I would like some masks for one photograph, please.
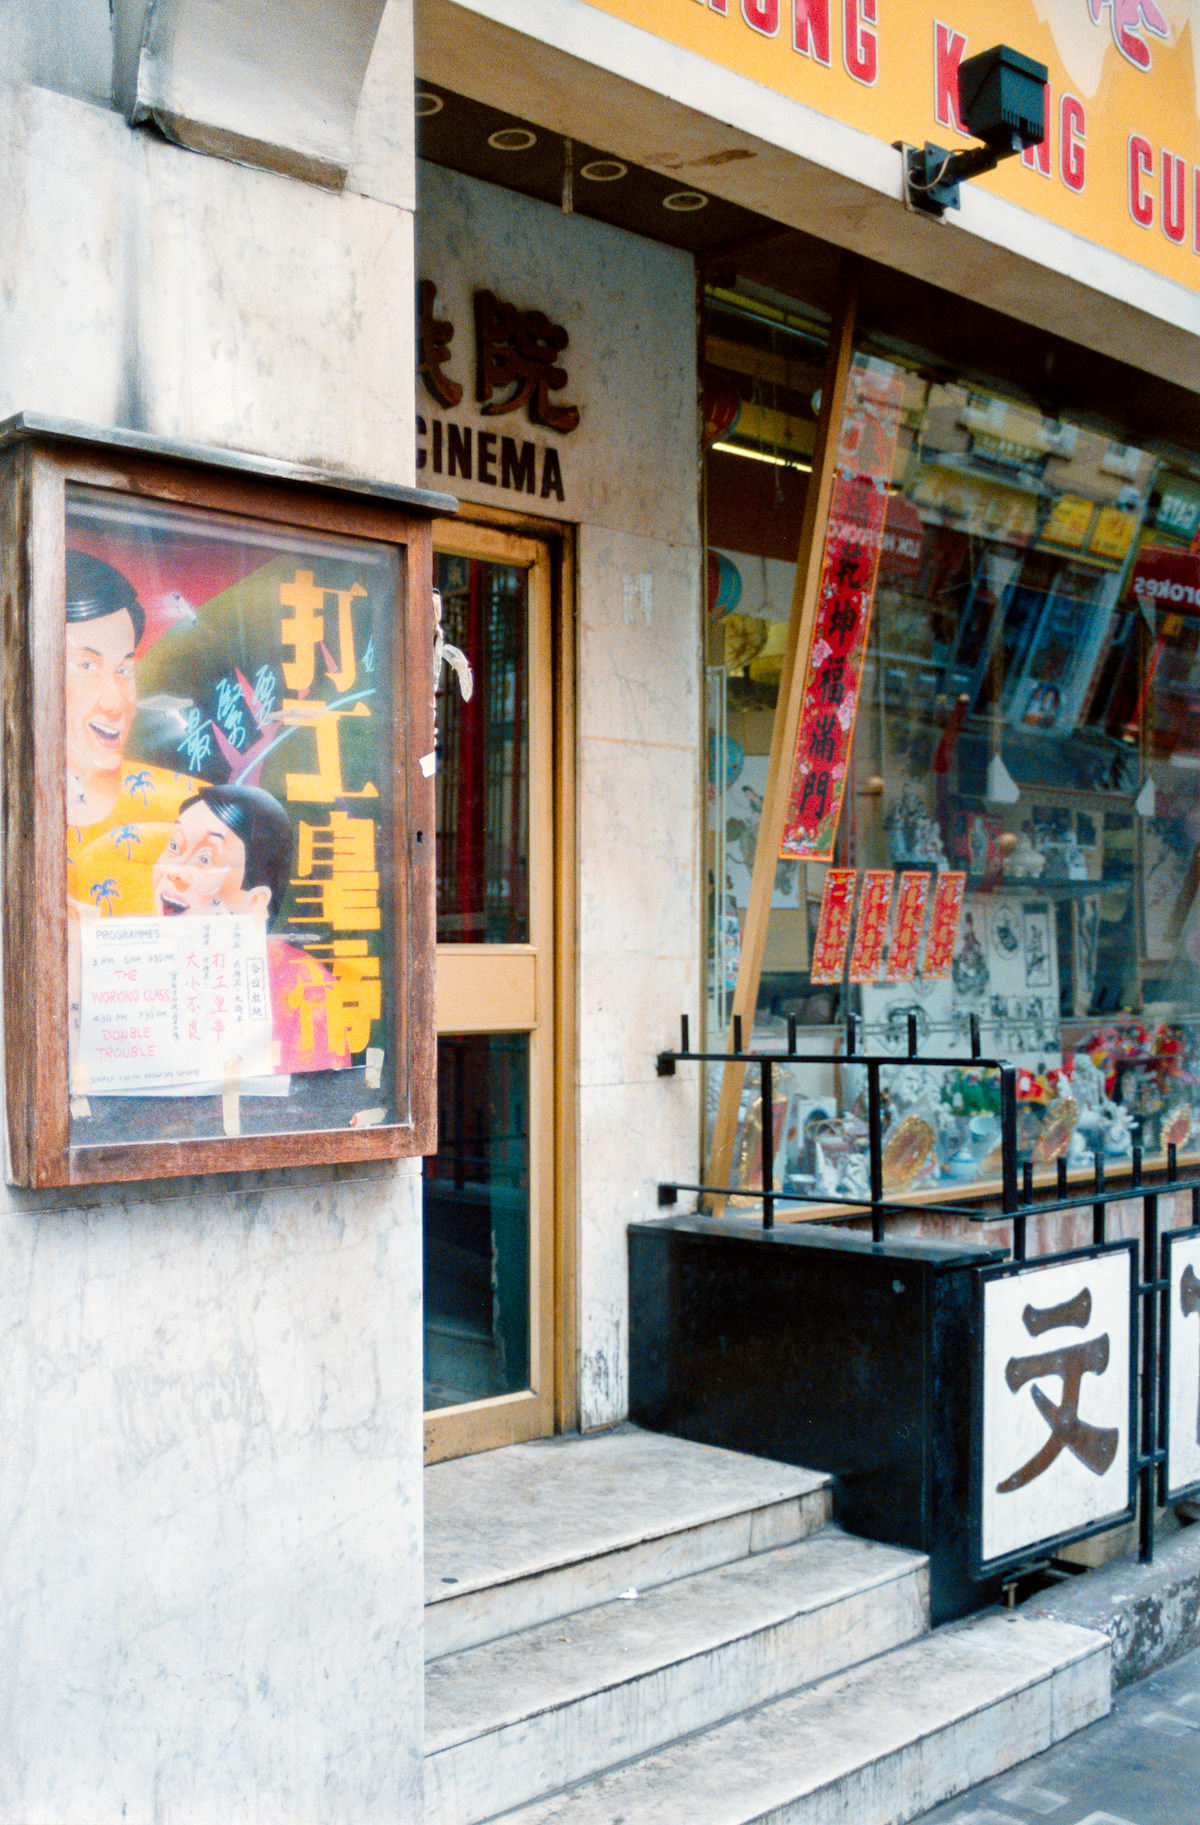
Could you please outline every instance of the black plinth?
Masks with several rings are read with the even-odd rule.
[[[976,1347],[975,1277],[980,1267],[1005,1259],[1004,1250],[906,1240],[874,1246],[866,1235],[809,1226],[781,1226],[767,1233],[749,1219],[681,1217],[630,1225],[631,1418],[649,1429],[833,1473],[836,1520],[852,1532],[930,1554],[932,1621],[943,1622],[996,1600],[998,1586],[972,1582],[967,1573],[971,1395]]]

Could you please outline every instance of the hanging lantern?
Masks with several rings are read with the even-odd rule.
[[[710,618],[721,618],[736,610],[742,593],[742,583],[739,569],[732,559],[725,554],[710,549],[707,556],[707,605]]]
[[[725,374],[709,370],[704,376],[701,398],[702,428],[703,443],[708,446],[723,438],[734,428],[741,410],[741,400],[733,381]]]

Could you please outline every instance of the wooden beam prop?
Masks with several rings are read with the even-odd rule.
[[[806,491],[790,617],[736,984],[731,1010],[749,1040],[758,994],[778,858],[786,818],[805,680],[821,584],[825,535],[836,468],[836,459],[848,387],[858,296],[858,260],[844,255],[830,334],[810,482]],[[728,1186],[746,1066],[731,1059],[724,1066],[705,1183]],[[719,1217],[724,1207],[724,1196],[709,1199],[711,1212]],[[733,1050],[732,1020],[727,1049]]]

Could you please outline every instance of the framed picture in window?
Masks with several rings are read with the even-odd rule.
[[[429,522],[432,498],[396,489],[380,495],[254,473],[217,453],[173,453],[130,436],[113,448],[79,430],[14,422],[0,430],[5,511],[5,1008],[9,1178],[22,1185],[55,1185],[421,1153],[433,1142],[432,929],[432,629]]]

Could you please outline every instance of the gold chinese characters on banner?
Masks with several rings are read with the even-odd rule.
[[[926,982],[949,976],[964,900],[966,874],[956,870],[943,871],[931,880],[929,873],[912,871],[901,872],[896,893],[891,869],[863,870],[857,917],[854,911],[858,873],[855,869],[829,869],[826,875],[810,967],[810,983],[825,986],[841,983],[849,951],[849,981],[855,984],[912,981],[919,973]],[[923,964],[917,966],[927,902],[930,909]]]

